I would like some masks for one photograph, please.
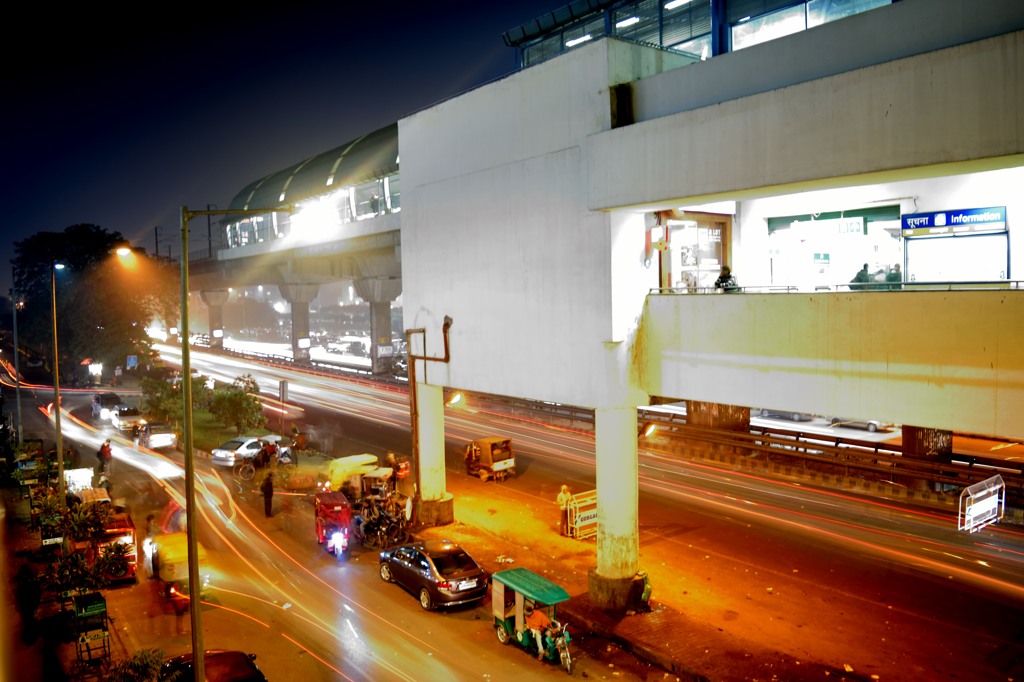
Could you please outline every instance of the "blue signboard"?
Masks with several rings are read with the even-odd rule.
[[[984,232],[999,232],[1006,231],[1006,206],[996,207],[952,210],[936,212],[909,214],[901,217],[903,237],[944,236]]]

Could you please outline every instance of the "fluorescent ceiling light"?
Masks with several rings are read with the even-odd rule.
[[[633,16],[626,19],[620,21],[615,24],[616,28],[625,28],[633,25],[640,22],[639,17]]]
[[[670,10],[689,4],[692,0],[672,0],[664,5],[664,9]]]
[[[592,39],[592,35],[588,34],[586,35],[572,40],[566,41],[565,46],[570,48],[590,40]]]

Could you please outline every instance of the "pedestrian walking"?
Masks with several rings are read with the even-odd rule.
[[[562,485],[559,493],[557,497],[557,502],[560,507],[560,522],[559,524],[561,536],[565,536],[569,535],[568,518],[568,510],[572,495],[567,485]]]
[[[272,516],[272,500],[274,492],[273,473],[268,473],[261,487],[261,491],[264,498],[264,504],[265,516],[269,518]]]

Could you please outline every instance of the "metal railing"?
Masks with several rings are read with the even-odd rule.
[[[926,281],[876,282],[817,285],[810,287],[804,287],[793,285],[757,285],[732,287],[726,290],[714,287],[656,287],[649,290],[649,294],[664,295],[677,295],[681,294],[698,295],[729,293],[839,293],[871,291],[943,291],[966,290],[1005,290],[1024,291],[1024,281],[1016,280],[980,280],[978,281]]]

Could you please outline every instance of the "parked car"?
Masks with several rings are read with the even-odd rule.
[[[255,664],[256,655],[239,651],[215,650],[205,650],[203,659],[206,682],[266,682],[266,678]],[[166,659],[160,670],[158,678],[159,682],[193,682],[195,678],[193,670],[193,653],[186,653]]]
[[[177,447],[177,435],[172,424],[163,422],[147,423],[143,427],[141,442],[147,447],[151,449],[172,449]]]
[[[92,400],[92,417],[106,421],[110,419],[111,413],[117,406],[123,404],[123,401],[118,394],[111,392],[95,393]]]
[[[112,426],[123,434],[131,434],[136,427],[140,427],[145,423],[145,419],[138,408],[126,404],[122,404],[110,411],[109,418]]]
[[[767,408],[761,408],[759,411],[760,416],[766,418],[775,418],[784,419],[796,422],[811,421],[815,418],[812,414],[790,411],[786,411]]]
[[[451,606],[480,600],[486,595],[488,588],[488,574],[456,543],[446,540],[428,540],[383,550],[380,554],[379,575],[386,582],[395,582],[418,597],[421,607],[427,611],[440,606]]]
[[[870,432],[883,431],[887,431],[893,426],[891,423],[870,419],[852,419],[836,417],[830,419],[831,426],[840,426],[846,428],[854,428],[866,430]]]
[[[230,440],[212,451],[212,463],[224,466],[232,466],[239,460],[256,456],[260,451],[264,441],[272,441],[277,443],[279,455],[290,451],[290,446],[279,443],[281,437],[274,435],[255,437],[242,437]]]

